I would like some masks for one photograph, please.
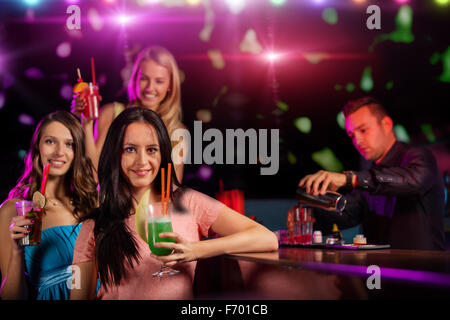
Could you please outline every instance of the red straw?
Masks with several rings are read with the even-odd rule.
[[[44,164],[43,175],[41,187],[41,191],[40,191],[44,196],[45,192],[45,191],[47,180],[50,167],[50,164],[46,164],[45,166]]]
[[[92,78],[92,82],[94,86],[96,84],[95,71],[94,59],[95,58],[91,57],[91,66]]]
[[[161,202],[163,215],[164,215],[165,197],[164,198],[165,184],[165,168],[161,168]]]
[[[168,210],[170,198],[170,194],[171,178],[171,163],[168,164],[167,182],[167,187],[166,198],[167,204],[167,208],[166,212]],[[167,215],[167,212],[166,213]]]

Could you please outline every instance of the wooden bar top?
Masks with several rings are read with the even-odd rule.
[[[376,266],[380,268],[381,276],[386,279],[405,281],[427,285],[439,286],[450,289],[450,252],[385,249],[377,250],[349,250],[321,249],[286,247],[281,247],[275,252],[234,254],[226,255],[227,258],[249,261],[258,263],[318,271],[328,273],[356,275],[366,276],[372,273],[368,266]]]

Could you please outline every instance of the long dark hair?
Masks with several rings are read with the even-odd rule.
[[[136,239],[132,235],[125,221],[130,216],[133,207],[131,186],[123,174],[121,168],[121,155],[123,151],[123,141],[126,129],[131,123],[139,122],[151,124],[157,133],[161,156],[161,167],[168,168],[168,163],[172,163],[172,170],[171,174],[173,178],[170,188],[172,190],[173,184],[180,186],[176,176],[171,157],[172,150],[169,136],[166,127],[158,114],[151,110],[138,107],[132,107],[125,110],[113,121],[110,127],[99,159],[98,174],[100,189],[100,202],[99,207],[91,216],[95,221],[94,233],[95,237],[95,254],[100,281],[106,288],[111,284],[119,285],[121,280],[125,275],[126,265],[133,267],[134,262],[138,263],[141,258],[137,249]],[[158,191],[161,187],[160,170],[153,183]]]
[[[93,177],[93,168],[91,160],[86,156],[84,139],[85,139],[84,131],[78,119],[72,114],[66,111],[59,110],[44,117],[38,124],[36,128],[31,141],[29,150],[25,159],[25,166],[24,171],[17,184],[9,193],[8,198],[18,198],[30,200],[34,192],[37,191],[42,181],[43,174],[42,169],[43,165],[40,156],[39,144],[41,140],[43,131],[51,123],[56,121],[64,125],[70,132],[73,139],[73,144],[74,156],[72,164],[69,170],[65,175],[65,193],[72,199],[74,207],[74,217],[79,218],[97,206],[97,185]]]

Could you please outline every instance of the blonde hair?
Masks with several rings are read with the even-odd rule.
[[[128,87],[129,102],[129,106],[141,106],[140,101],[136,94],[136,88],[138,72],[142,63],[146,61],[153,61],[165,67],[169,71],[170,77],[170,85],[166,96],[162,102],[158,107],[156,111],[163,121],[166,126],[170,136],[176,128],[184,127],[181,121],[182,120],[181,97],[181,88],[179,70],[176,62],[172,54],[167,49],[158,46],[154,46],[142,50],[138,55],[134,64]]]

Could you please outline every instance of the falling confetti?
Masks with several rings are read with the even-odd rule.
[[[18,152],[18,157],[20,160],[24,160],[27,154],[27,151],[22,149],[21,148]]]
[[[333,25],[338,23],[338,15],[336,10],[332,8],[327,8],[323,10],[322,15],[323,20],[329,24]]]
[[[362,75],[360,83],[360,86],[363,91],[368,92],[372,90],[374,85],[374,84],[371,73],[371,67],[369,66],[365,68]]]
[[[396,137],[399,141],[408,143],[410,142],[410,138],[404,126],[400,124],[396,124],[394,127],[394,132]]]
[[[254,54],[258,54],[262,52],[262,47],[257,38],[257,35],[255,31],[256,30],[250,29],[245,33],[243,40],[240,44],[240,48],[241,52],[245,53],[246,52]]]
[[[210,42],[211,34],[214,28],[214,19],[215,15],[210,3],[210,0],[204,0],[205,14],[205,24],[203,28],[200,32],[199,37],[202,41],[206,42]]]
[[[434,65],[438,63],[440,61],[441,57],[439,52],[435,52],[430,58],[430,64]]]
[[[317,64],[321,61],[325,59],[329,58],[329,54],[321,52],[310,52],[308,53],[303,53],[303,55],[308,62],[312,64]]]
[[[289,106],[285,103],[281,101],[278,101],[277,104],[276,104],[279,109],[283,111],[287,111],[289,110]]]
[[[348,92],[353,92],[355,89],[355,85],[352,83],[348,83],[345,88]]]
[[[312,124],[311,120],[307,117],[299,117],[294,120],[294,125],[299,131],[303,133],[308,134],[311,132]]]
[[[445,82],[450,82],[450,45],[445,52],[442,55],[443,72],[440,76],[440,81]]]
[[[327,147],[319,151],[315,152],[311,155],[313,161],[320,165],[322,168],[328,171],[340,172],[343,170],[343,166],[341,162],[339,161],[330,148]]]
[[[396,29],[392,32],[388,34],[382,34],[376,37],[373,43],[369,49],[369,51],[373,51],[375,45],[381,42],[389,40],[398,43],[410,43],[414,41],[414,35],[412,34],[413,12],[412,8],[408,5],[404,5],[400,7],[395,19]]]
[[[102,30],[104,25],[104,21],[95,8],[90,8],[88,12],[88,20],[93,30],[98,31]]]
[[[208,50],[208,56],[210,59],[213,67],[217,69],[223,69],[225,66],[225,62],[221,53],[220,50]]]
[[[218,95],[214,100],[212,106],[215,107],[217,106],[219,101],[221,97],[222,96],[227,93],[228,89],[228,87],[227,86],[223,86],[220,91]]]
[[[293,165],[297,163],[297,159],[295,155],[292,152],[288,151],[287,155],[287,159],[290,164]]]
[[[338,113],[336,119],[337,122],[339,127],[344,130],[345,130],[345,117],[342,111]]]
[[[386,84],[386,88],[387,90],[391,90],[392,89],[394,85],[394,81],[392,79],[390,82],[389,80]]]
[[[435,142],[436,140],[436,138],[433,132],[431,124],[426,123],[421,125],[421,129],[424,134],[429,142]]]
[[[212,114],[210,110],[206,109],[199,109],[196,113],[197,120],[199,120],[205,123],[207,123],[211,122],[212,118]]]

